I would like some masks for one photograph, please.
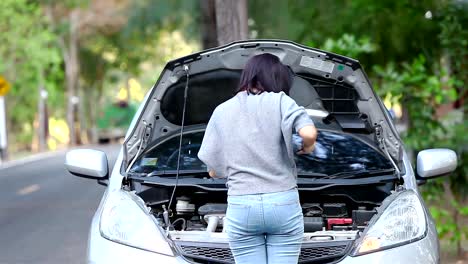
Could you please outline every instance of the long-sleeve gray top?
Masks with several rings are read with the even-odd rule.
[[[267,193],[289,190],[297,186],[297,172],[294,157],[292,142],[293,130],[298,131],[306,125],[313,125],[313,121],[309,117],[303,107],[299,107],[290,97],[283,93],[264,92],[258,95],[249,94],[240,91],[236,96],[218,106],[213,113],[207,126],[202,144],[198,156],[207,166],[209,170],[214,170],[217,177],[227,177],[228,195],[237,195]]]

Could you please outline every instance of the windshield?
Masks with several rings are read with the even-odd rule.
[[[348,134],[326,131],[319,131],[315,149],[314,152],[308,155],[296,155],[295,158],[299,175],[315,174],[315,173],[331,175],[344,172],[383,170],[388,170],[393,168],[389,160],[372,147]],[[168,171],[174,171],[177,169],[178,147],[180,138],[176,136],[146,151],[135,163],[130,172],[137,173],[153,173]],[[197,155],[203,139],[204,131],[186,133],[183,138],[181,155],[180,170],[201,171],[207,171],[206,166],[198,159]]]

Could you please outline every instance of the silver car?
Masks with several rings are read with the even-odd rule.
[[[251,56],[266,52],[277,55],[293,72],[293,86],[289,95],[300,105],[304,106],[319,131],[316,149],[309,156],[297,156],[298,184],[303,211],[305,231],[299,263],[439,263],[439,244],[434,223],[418,191],[418,185],[429,179],[451,173],[457,165],[456,153],[448,149],[432,149],[421,151],[417,157],[417,171],[413,169],[402,142],[381,100],[374,91],[361,65],[353,59],[285,41],[271,40],[253,40],[234,43],[173,60],[167,64],[153,88],[148,92],[129,128],[114,168],[109,172],[107,157],[103,152],[88,149],[72,150],[67,155],[65,165],[71,174],[109,184],[92,221],[89,235],[87,261],[93,263],[233,263],[224,226],[227,194],[226,179],[211,179],[204,164],[197,157],[206,124],[216,106],[233,96],[245,63]]]

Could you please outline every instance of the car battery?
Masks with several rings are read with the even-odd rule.
[[[322,217],[304,217],[304,232],[311,232],[320,231],[322,230],[324,226],[324,222]]]
[[[353,228],[354,230],[359,229],[363,230],[368,224],[371,218],[375,215],[376,211],[374,210],[368,210],[367,211],[365,207],[358,207],[358,210],[352,210]]]
[[[323,206],[323,213],[324,217],[347,217],[348,215],[347,209],[345,203],[324,203]]]

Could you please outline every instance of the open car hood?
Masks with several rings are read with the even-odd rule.
[[[283,63],[291,68],[295,75],[290,95],[298,104],[303,106],[311,112],[318,110],[323,113],[330,113],[322,122],[335,124],[338,129],[354,133],[376,143],[379,149],[395,162],[400,168],[403,152],[400,138],[383,104],[376,94],[359,62],[353,59],[286,41],[274,40],[252,40],[232,43],[224,46],[203,51],[168,62],[156,83],[146,96],[143,107],[132,128],[128,133],[124,145],[124,166],[127,167],[132,160],[147,147],[149,143],[180,129],[186,80],[188,75],[189,81],[188,96],[185,125],[206,124],[215,107],[233,96],[238,84],[240,74],[246,62],[251,56],[267,52],[278,56]]]

